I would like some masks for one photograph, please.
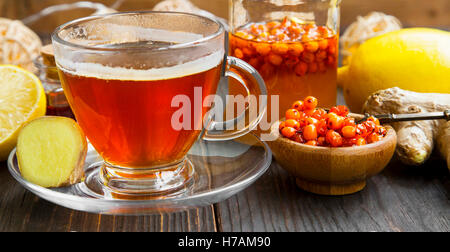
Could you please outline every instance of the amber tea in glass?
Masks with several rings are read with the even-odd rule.
[[[209,135],[216,140],[234,138],[246,133],[242,131],[235,131],[231,134],[217,130],[214,126],[205,130],[205,125],[220,125],[224,123],[209,120],[208,113],[212,107],[202,106],[206,98],[216,94],[221,77],[232,71],[253,76],[252,81],[243,81],[249,90],[255,90],[254,86],[265,89],[263,80],[256,71],[243,61],[225,55],[225,31],[223,26],[215,20],[191,14],[163,12],[137,12],[133,13],[119,13],[85,18],[73,21],[58,28],[52,37],[59,74],[65,94],[79,124],[92,145],[105,161],[98,167],[101,171],[99,179],[106,187],[100,190],[90,183],[96,179],[86,178],[87,187],[99,194],[123,195],[115,198],[127,198],[131,195],[162,195],[187,188],[196,171],[186,155],[199,137],[205,138]],[[173,117],[180,108],[173,105],[176,97],[181,97],[188,101],[187,113],[182,115],[181,120],[189,123],[180,128],[174,125]],[[200,104],[199,110],[194,104]],[[261,119],[263,112],[257,119]]]

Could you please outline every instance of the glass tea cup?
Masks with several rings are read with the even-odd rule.
[[[220,80],[224,76],[235,78],[249,90],[249,94],[266,95],[264,82],[257,72],[246,63],[233,57],[226,56],[227,34],[221,24],[213,19],[186,13],[164,12],[131,12],[110,14],[79,19],[60,26],[52,36],[56,62],[65,94],[80,126],[94,147],[105,161],[100,166],[100,181],[113,195],[162,195],[172,193],[188,186],[196,171],[186,156],[199,137],[209,140],[221,140],[234,139],[247,133],[255,127],[265,113],[266,99],[259,99],[259,113],[247,120],[243,128],[228,130],[227,125],[246,120],[239,117],[225,122],[212,120],[213,109],[205,105],[210,97],[215,99]]]

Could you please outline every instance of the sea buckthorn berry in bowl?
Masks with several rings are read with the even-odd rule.
[[[318,144],[319,143],[315,140],[311,140],[309,141],[308,141],[304,144],[312,146],[317,146]]]
[[[310,96],[309,96],[304,99],[304,106],[305,110],[309,110],[314,109],[317,107],[318,103],[318,102],[317,98]]]
[[[353,118],[346,117],[344,120],[344,126],[356,126],[355,119]]]
[[[297,120],[291,119],[287,120],[285,122],[285,127],[291,127],[297,130],[301,129],[300,128],[300,124]]]
[[[352,126],[344,126],[341,131],[342,131],[342,136],[345,138],[354,138],[356,135],[356,127]]]
[[[306,126],[302,129],[303,133],[303,136],[305,140],[310,141],[317,140],[318,136],[317,129],[315,125],[314,124],[310,124]]]
[[[293,141],[299,143],[306,143],[305,139],[304,139],[302,134],[300,132],[296,132],[294,136],[290,138]]]
[[[295,109],[290,109],[286,111],[286,119],[290,119],[299,120],[301,117],[301,115],[299,111]]]
[[[328,143],[333,147],[341,147],[343,143],[343,139],[341,135],[337,132],[331,129],[327,131],[326,138],[325,138]]]
[[[292,108],[292,109],[296,109],[298,111],[302,111],[303,109],[303,101],[297,101],[293,103]]]
[[[370,116],[367,120],[367,121],[371,121],[375,123],[376,125],[380,125],[380,123],[379,119],[372,116]]]
[[[312,116],[314,118],[319,120],[324,119],[327,114],[327,113],[324,109],[318,108],[320,109],[316,109]]]
[[[336,147],[345,146],[355,146],[359,144],[377,142],[387,134],[386,128],[380,125],[379,120],[373,116],[363,123],[357,124],[355,118],[349,115],[349,110],[346,106],[340,105],[331,108],[328,112],[321,108],[317,108],[318,104],[318,99],[312,96],[308,96],[303,101],[299,100],[293,103],[291,109],[286,110],[286,120],[281,123],[284,127],[291,127],[302,132],[304,138],[308,141],[317,140],[317,136],[325,136],[325,141],[328,146]],[[363,138],[364,142],[361,141],[357,142],[357,138]],[[351,141],[343,141],[343,139],[354,139]]]
[[[290,127],[284,127],[281,131],[281,133],[284,137],[289,138],[293,137],[296,132],[296,130],[294,128]]]
[[[360,124],[354,122],[364,117],[361,115],[351,114],[345,106],[338,106],[323,113],[314,100],[309,97],[301,102],[295,102],[293,106],[302,104],[304,109],[310,104],[315,108],[306,113],[305,110],[290,109],[286,114],[296,118],[298,113],[298,119],[291,118],[287,120],[280,120],[272,126],[271,134],[276,140],[267,142],[271,148],[275,158],[280,165],[290,173],[295,176],[297,185],[304,190],[318,194],[327,195],[343,195],[358,192],[366,186],[366,179],[381,172],[393,156],[397,142],[395,130],[388,125],[377,125],[375,118]]]
[[[308,117],[304,120],[306,120],[307,125],[317,125],[319,121],[320,120],[315,119],[317,118],[312,117]]]
[[[285,122],[281,122],[279,125],[279,127],[280,133],[282,129],[286,127],[286,123]]]
[[[327,124],[329,129],[334,130],[340,130],[344,125],[344,117],[340,116],[333,116],[328,119],[328,123]]]

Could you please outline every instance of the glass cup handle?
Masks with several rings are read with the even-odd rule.
[[[221,122],[215,121],[212,120],[204,133],[203,138],[204,140],[213,141],[219,141],[235,139],[248,133],[255,129],[265,114],[267,109],[267,89],[264,81],[260,74],[250,65],[244,61],[234,57],[228,56],[225,76],[237,80],[247,90],[248,96],[245,98],[248,105],[245,112],[233,119]],[[242,128],[231,130],[241,123],[246,120],[246,116],[251,108],[257,109],[256,117]],[[259,109],[257,106],[258,100],[255,98],[259,96]],[[249,98],[253,95],[254,99]],[[259,94],[254,91],[258,90]]]

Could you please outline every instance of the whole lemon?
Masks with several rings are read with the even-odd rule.
[[[395,87],[418,92],[450,93],[450,32],[426,28],[410,28],[392,32],[370,39],[361,45],[355,53],[349,66],[341,69],[340,68],[338,80],[342,85],[344,90],[344,95],[346,102],[352,111],[361,112],[364,103],[368,96],[379,90]]]

